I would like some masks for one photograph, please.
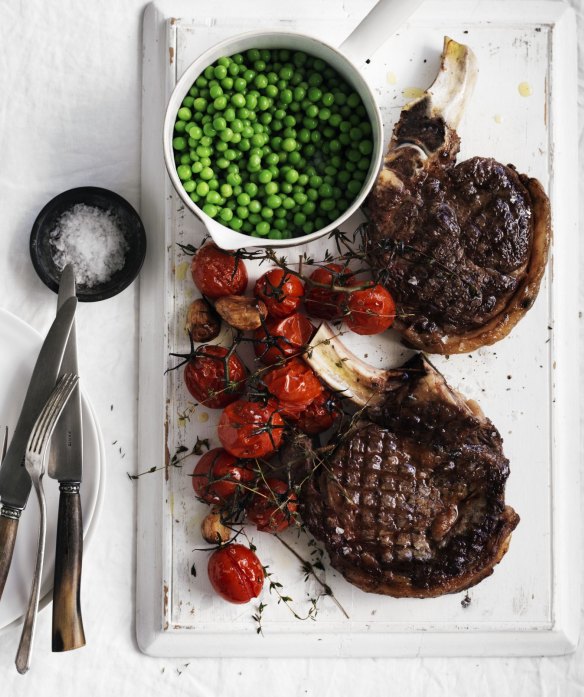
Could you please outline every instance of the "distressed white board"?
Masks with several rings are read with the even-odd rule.
[[[208,508],[194,500],[190,476],[196,457],[139,479],[137,599],[137,633],[141,650],[156,656],[249,656],[520,655],[557,654],[572,650],[578,638],[580,564],[578,485],[579,472],[578,395],[572,390],[578,370],[573,328],[577,323],[576,128],[575,19],[572,11],[560,4],[541,2],[480,2],[426,3],[405,27],[372,56],[364,72],[379,97],[387,138],[412,88],[425,88],[436,74],[444,34],[470,45],[477,56],[480,73],[475,92],[459,130],[462,142],[460,159],[477,154],[494,157],[538,178],[551,195],[555,235],[552,258],[535,306],[506,340],[472,354],[434,360],[452,385],[478,401],[503,435],[511,469],[506,498],[522,517],[508,553],[493,575],[468,592],[470,603],[461,603],[465,593],[429,600],[394,599],[360,592],[329,568],[326,579],[351,617],[347,620],[329,599],[322,600],[316,621],[299,622],[265,590],[264,636],[258,636],[252,616],[257,603],[241,606],[228,605],[214,594],[206,577],[206,558],[198,526]],[[182,444],[192,449],[198,435],[216,445],[217,411],[193,408],[179,372],[163,373],[173,362],[168,353],[189,350],[183,326],[187,304],[198,294],[189,276],[188,261],[176,243],[198,243],[205,230],[183,206],[164,173],[161,142],[164,107],[175,82],[192,60],[214,43],[247,29],[279,25],[276,20],[195,17],[190,3],[168,0],[147,7],[144,25],[142,211],[149,238],[149,251],[141,281],[140,412],[140,469],[163,466]],[[253,537],[263,563],[270,566],[301,614],[308,610],[308,597],[317,591],[312,583],[305,583],[297,561],[273,537],[256,533]],[[348,339],[353,349],[378,365],[395,366],[407,355],[392,332],[383,337]],[[286,22],[286,26],[338,43],[352,28],[343,18],[321,18],[313,16]],[[306,556],[306,539],[289,530],[288,539]],[[316,258],[328,245],[320,240],[309,247]],[[519,83],[529,84],[531,96],[520,95]],[[300,248],[286,251],[290,259],[297,257]],[[259,271],[248,264],[252,281]]]

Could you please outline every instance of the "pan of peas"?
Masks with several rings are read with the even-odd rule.
[[[383,143],[381,116],[373,94],[357,68],[337,50],[312,37],[284,32],[255,32],[217,44],[189,66],[176,85],[167,108],[164,130],[164,155],[171,182],[187,207],[203,221],[216,244],[225,249],[264,246],[289,246],[309,242],[333,230],[357,210],[374,183],[381,164]]]

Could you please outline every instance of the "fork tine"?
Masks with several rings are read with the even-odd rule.
[[[62,411],[78,381],[78,376],[71,374],[64,374],[46,403],[36,423],[30,438],[28,450],[40,454],[45,444],[50,437],[55,426]]]
[[[68,375],[64,375],[53,390],[39,415],[36,421],[29,439],[29,443],[27,449],[29,452],[40,453],[39,442],[42,437],[54,411],[59,397],[63,393]]]

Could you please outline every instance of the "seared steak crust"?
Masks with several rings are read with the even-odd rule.
[[[504,490],[509,471],[498,431],[473,403],[467,404],[461,396],[449,388],[442,377],[420,354],[407,365],[402,386],[389,393],[382,407],[369,411],[367,420],[359,422],[348,436],[344,438],[323,469],[306,484],[302,495],[303,518],[311,533],[325,544],[333,565],[351,582],[366,591],[396,596],[432,597],[465,589],[487,576],[506,551],[510,534],[520,519],[504,502]]]
[[[382,171],[366,202],[369,220],[365,235],[370,263],[376,278],[390,290],[397,302],[396,329],[402,333],[406,344],[431,353],[460,353],[494,343],[505,336],[534,303],[546,265],[551,234],[549,201],[539,182],[517,172],[512,165],[504,165],[491,158],[475,157],[456,165],[460,140],[454,128],[448,125],[434,104],[430,87],[425,96],[405,107],[395,128]]]

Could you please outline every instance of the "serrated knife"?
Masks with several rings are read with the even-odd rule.
[[[77,385],[64,409],[52,438],[48,469],[49,476],[59,481],[60,492],[56,544],[53,599],[52,636],[52,652],[62,652],[82,647],[86,644],[81,612],[80,593],[83,547],[83,531],[80,486],[82,480],[83,454],[81,396]],[[75,274],[72,265],[67,265],[63,270],[59,286],[57,312],[72,297],[76,296]],[[61,374],[66,373],[78,374],[78,369],[75,325],[73,323],[61,365]]]
[[[11,564],[20,516],[26,505],[31,488],[31,479],[24,466],[24,457],[28,439],[36,420],[55,385],[77,306],[77,298],[70,298],[60,309],[45,339],[37,359],[14,433],[0,468],[0,503],[2,507],[0,514],[0,597],[1,599]]]

